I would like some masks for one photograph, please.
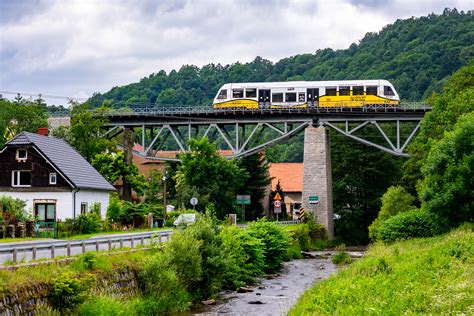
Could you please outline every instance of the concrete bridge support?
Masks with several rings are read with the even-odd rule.
[[[302,201],[306,212],[313,212],[318,223],[323,225],[327,228],[329,240],[334,238],[334,228],[332,190],[331,157],[328,131],[323,127],[316,127],[310,126],[305,129],[304,142],[304,155],[303,178]],[[309,196],[319,196],[319,205],[309,205]]]

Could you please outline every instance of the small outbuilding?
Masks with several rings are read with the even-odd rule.
[[[104,217],[109,204],[109,194],[116,189],[80,155],[76,150],[63,140],[28,132],[22,132],[6,143],[0,151],[0,195],[6,195],[26,201],[27,206],[40,221],[51,222],[68,218],[73,218],[90,211],[91,207],[100,209],[101,216]]]

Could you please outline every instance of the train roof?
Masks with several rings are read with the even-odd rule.
[[[382,79],[378,79],[376,80],[344,80],[322,81],[298,81],[276,82],[259,82],[237,83],[229,83],[225,84],[220,88],[241,87],[276,87],[298,87],[321,86],[342,86],[346,85],[350,86],[359,85],[388,85],[393,86],[389,81]]]

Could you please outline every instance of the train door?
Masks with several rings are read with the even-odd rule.
[[[307,91],[307,98],[308,106],[315,107],[319,106],[318,105],[319,93],[319,88],[308,88]]]
[[[270,96],[271,90],[269,89],[259,89],[258,91],[258,95],[259,107],[266,107],[270,105]]]

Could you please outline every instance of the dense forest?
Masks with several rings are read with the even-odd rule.
[[[177,71],[166,72],[162,70],[152,74],[136,83],[114,88],[103,94],[97,93],[89,101],[93,108],[105,104],[121,107],[136,104],[147,104],[174,105],[178,104],[195,105],[209,104],[222,84],[229,82],[247,82],[303,80],[374,79],[384,78],[392,82],[404,100],[421,100],[429,96],[434,91],[439,91],[448,76],[465,64],[474,54],[474,25],[473,12],[459,12],[455,9],[446,9],[441,15],[431,14],[429,16],[399,20],[385,27],[379,33],[367,33],[360,42],[351,44],[349,48],[341,50],[322,49],[313,54],[303,54],[283,59],[275,63],[260,57],[249,63],[236,63],[231,65],[209,64],[201,68],[191,65],[184,65]]]

